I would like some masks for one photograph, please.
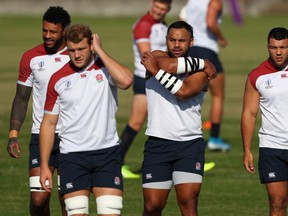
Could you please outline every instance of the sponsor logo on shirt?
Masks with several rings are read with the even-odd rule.
[[[86,78],[87,76],[85,73],[84,74],[80,74],[81,79],[82,78]]]
[[[55,62],[61,62],[61,57],[55,57]]]

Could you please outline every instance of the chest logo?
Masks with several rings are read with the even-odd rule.
[[[265,86],[266,84],[265,88],[268,89],[272,88],[273,87],[272,83],[273,82],[269,79],[265,81]]]
[[[55,62],[61,62],[61,57],[55,57]]]
[[[102,74],[97,74],[96,77],[95,77],[97,82],[100,83],[104,81],[103,76]]]
[[[40,67],[36,70],[40,71],[44,71],[45,70],[44,65],[45,64],[44,61],[40,61],[38,64],[38,67]]]

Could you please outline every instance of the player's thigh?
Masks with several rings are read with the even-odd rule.
[[[191,202],[197,202],[200,192],[202,184],[200,183],[184,183],[186,184],[181,184],[175,185],[175,189],[178,201],[183,201],[188,200]]]
[[[129,125],[133,127],[134,124],[139,125],[138,128],[141,124],[141,127],[146,119],[147,113],[147,98],[145,94],[137,94],[135,95],[134,95],[132,100],[131,111],[129,121]]]
[[[287,200],[286,201],[287,203],[288,197],[288,181],[282,181],[278,182],[273,182],[265,184],[268,195],[269,196],[271,200],[278,199],[280,198],[283,201]]]
[[[148,188],[144,188],[143,191],[144,202],[145,208],[149,208],[148,209],[152,208],[163,209],[167,201],[169,195],[170,189],[158,189]]]
[[[220,97],[224,97],[224,90],[225,86],[224,86],[225,84],[224,75],[225,74],[221,73],[219,74],[218,74],[216,78],[212,80],[210,80],[209,87],[209,89],[212,95],[216,95]]]

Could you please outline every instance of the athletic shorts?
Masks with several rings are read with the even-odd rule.
[[[142,78],[138,76],[134,76],[133,88],[134,94],[144,94],[146,95],[145,87],[146,79],[144,78]]]
[[[40,145],[39,138],[39,134],[31,134],[31,138],[29,147],[30,151],[29,156],[29,169],[40,167],[40,150],[39,143]],[[50,157],[49,163],[49,167],[50,166],[57,168],[59,167],[59,153],[60,155],[59,148],[59,144],[60,140],[57,133],[56,135],[55,133],[55,138],[54,143]]]
[[[59,169],[61,174],[60,183],[60,189],[62,194],[66,194],[68,193],[85,189],[89,189],[93,187],[102,187],[113,188],[123,190],[123,182],[122,178],[121,169],[122,164],[120,154],[120,146],[118,145],[108,148],[94,151],[78,152],[74,152],[66,154],[60,154],[59,161],[60,161],[59,166],[60,165]]]
[[[275,149],[267,148],[259,148],[259,154],[258,167],[260,182],[263,184],[273,182],[284,181],[288,181],[288,150]]]
[[[221,61],[219,59],[218,54],[211,50],[206,48],[194,46],[190,48],[189,53],[190,56],[196,58],[208,59],[211,63],[212,62],[216,69],[217,73],[223,73],[224,71]]]
[[[145,144],[144,156],[144,160],[142,166],[142,184],[162,182],[173,181],[173,172],[181,172],[195,174],[196,178],[200,178],[202,183],[203,170],[205,159],[205,144],[203,138],[200,138],[188,141],[174,141],[153,137],[149,137]],[[186,182],[194,182],[194,179],[182,179]],[[187,175],[188,178],[191,178],[191,175]]]

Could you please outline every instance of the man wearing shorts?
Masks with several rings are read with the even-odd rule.
[[[64,36],[67,45],[70,62],[52,76],[48,85],[44,116],[41,124],[40,135],[41,172],[40,181],[43,188],[49,192],[53,186],[48,162],[50,153],[52,149],[55,128],[58,117],[62,124],[59,134],[60,146],[59,166],[61,174],[60,185],[68,215],[89,215],[89,198],[91,191],[96,199],[97,215],[121,215],[123,187],[121,171],[122,163],[120,153],[119,139],[116,126],[116,113],[118,108],[117,95],[117,88],[126,89],[132,84],[133,76],[131,71],[108,55],[102,48],[98,34],[93,34],[87,25],[76,24],[66,28]]]
[[[209,121],[208,126],[204,121],[203,128],[210,128],[210,136],[207,145],[208,149],[215,151],[219,150],[225,152],[230,150],[231,145],[223,141],[220,136],[222,119],[224,108],[225,89],[224,70],[221,62],[219,58],[219,51],[218,44],[224,49],[228,43],[220,27],[222,20],[222,15],[223,5],[222,0],[188,0],[187,3],[182,10],[180,14],[180,19],[184,20],[192,26],[195,34],[194,46],[190,48],[190,56],[205,59],[207,59],[213,63],[217,71],[217,78],[211,81],[209,85],[209,89],[211,96],[211,104]]]
[[[250,173],[255,173],[253,155],[251,150],[254,131],[256,124],[257,114],[260,108],[261,114],[262,124],[258,134],[259,138],[259,156],[258,167],[260,182],[265,185],[269,199],[270,216],[287,216],[286,211],[288,200],[288,108],[287,110],[288,99],[287,95],[288,89],[288,29],[281,27],[270,29],[268,36],[268,46],[269,58],[260,64],[258,67],[251,71],[247,79],[246,84],[243,101],[244,103],[241,121],[241,125],[243,148],[243,163],[246,170]]]
[[[134,94],[132,99],[130,115],[128,122],[121,135],[121,153],[123,161],[122,172],[124,178],[140,178],[140,175],[132,172],[127,164],[125,164],[125,157],[134,139],[142,127],[146,120],[147,114],[147,102],[145,90],[145,68],[140,63],[143,53],[147,51],[160,50],[166,50],[165,39],[167,28],[166,22],[164,20],[171,7],[172,0],[150,0],[151,5],[150,10],[133,25],[133,42],[134,64],[135,68],[134,73],[134,77],[133,90]]]
[[[33,88],[33,114],[32,112],[33,123],[31,131],[31,137],[29,149],[29,174],[30,196],[30,214],[33,216],[41,215],[46,216],[50,215],[49,203],[51,194],[46,192],[41,186],[39,181],[40,171],[39,133],[44,111],[44,104],[46,96],[46,90],[50,77],[65,64],[69,61],[69,58],[63,35],[64,28],[70,24],[70,15],[61,7],[57,6],[48,8],[43,16],[42,25],[42,31],[43,43],[31,49],[24,53],[20,62],[19,73],[16,94],[12,106],[10,124],[9,140],[7,150],[11,157],[16,158],[20,158],[20,144],[18,136],[26,115],[29,99]],[[53,173],[58,167],[59,145],[58,133],[60,129],[60,124],[57,124],[55,131],[55,139],[49,163],[50,168]],[[66,215],[64,203],[61,197],[59,197],[61,202],[62,214]]]
[[[148,120],[146,134],[148,138],[145,144],[144,157],[142,168],[142,175],[144,199],[144,207],[143,216],[154,215],[160,215],[166,204],[171,187],[175,186],[176,194],[179,207],[181,211],[181,215],[198,215],[198,199],[202,183],[202,178],[204,170],[205,154],[205,145],[201,128],[201,107],[208,87],[209,79],[214,78],[216,73],[214,66],[209,61],[201,59],[188,57],[189,53],[189,49],[193,44],[193,28],[184,21],[179,21],[171,24],[168,28],[166,39],[167,52],[160,51],[148,52],[144,53],[141,62],[147,70],[146,90],[148,106]]]

